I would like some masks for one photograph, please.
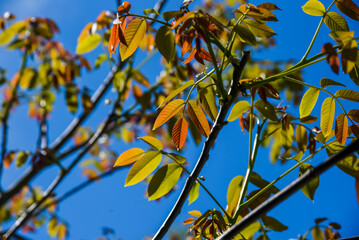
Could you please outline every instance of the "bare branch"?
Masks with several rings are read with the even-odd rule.
[[[307,172],[299,178],[294,181],[278,193],[268,200],[264,202],[254,210],[243,218],[241,221],[231,227],[231,228],[218,238],[220,240],[231,239],[234,237],[253,222],[257,220],[262,215],[269,211],[277,205],[285,200],[309,182],[327,170],[335,164],[347,156],[347,155],[359,150],[359,138],[350,144],[341,151],[333,155],[321,164],[310,171]]]
[[[154,237],[153,239],[156,240],[162,239],[167,232],[174,221],[181,211],[182,207],[185,202],[194,183],[197,179],[204,165],[209,157],[209,152],[213,145],[220,131],[224,125],[226,115],[237,96],[239,91],[239,80],[242,72],[250,56],[250,52],[244,52],[242,59],[239,65],[233,64],[234,68],[233,77],[232,83],[229,92],[230,97],[228,101],[221,106],[216,120],[210,133],[208,137],[204,143],[202,151],[196,165],[191,174],[187,179],[186,183],[182,190],[182,191],[170,213],[165,221]]]

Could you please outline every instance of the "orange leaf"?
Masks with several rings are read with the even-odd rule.
[[[91,33],[91,30],[93,23],[88,23],[83,29],[80,34],[77,40],[78,42],[86,36]]]
[[[336,120],[335,129],[335,134],[336,138],[340,144],[345,144],[347,138],[348,132],[348,121],[345,115],[343,114],[339,114]]]
[[[195,220],[194,218],[190,218],[186,219],[183,223],[184,225],[193,223]]]
[[[176,99],[168,103],[164,109],[161,112],[155,121],[153,129],[154,130],[161,126],[162,125],[175,115],[182,107],[183,104],[184,106],[184,100],[180,99]]]
[[[196,127],[203,136],[207,138],[210,132],[210,127],[207,119],[202,109],[194,100],[190,100],[189,102],[188,100],[187,111],[192,121],[195,125]]]
[[[123,4],[118,7],[117,10],[118,13],[128,13],[131,7],[131,4],[129,2],[125,1],[124,0]]]
[[[4,159],[4,168],[8,168],[12,162],[14,158],[15,154],[15,152],[10,152],[7,154],[6,155]]]
[[[99,181],[100,179],[97,173],[92,169],[84,169],[82,173],[82,175],[86,177],[90,180],[94,180]]]
[[[191,62],[194,57],[196,53],[196,49],[195,48],[192,52],[183,63],[183,64],[187,64],[187,63]]]
[[[172,131],[172,135],[173,141],[175,145],[178,149],[181,149],[186,140],[188,128],[188,126],[187,122],[184,117],[181,117],[181,118],[177,120],[174,126]]]
[[[117,47],[120,42],[127,46],[126,40],[125,39],[124,34],[121,27],[122,22],[118,19],[115,19],[113,23],[113,24],[110,37],[109,40],[108,49],[110,56],[111,56],[113,52],[114,54]]]
[[[139,148],[132,148],[122,153],[118,158],[115,163],[114,167],[118,166],[122,166],[130,164],[136,161],[144,154],[144,150],[143,150]]]

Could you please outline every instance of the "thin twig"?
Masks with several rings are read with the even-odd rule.
[[[234,237],[253,222],[255,221],[261,216],[269,211],[277,205],[281,203],[309,182],[327,170],[335,164],[346,157],[348,155],[359,149],[359,138],[350,144],[341,151],[333,155],[321,164],[310,171],[308,171],[299,178],[294,181],[278,193],[268,200],[264,202],[258,207],[250,213],[244,217],[241,221],[231,227],[231,228],[218,238],[218,240],[222,240],[231,239]]]
[[[204,143],[202,151],[196,165],[191,174],[187,179],[186,183],[182,190],[182,191],[170,213],[165,221],[154,237],[153,239],[156,240],[162,239],[176,218],[179,214],[186,200],[193,185],[197,179],[204,165],[209,157],[209,152],[213,145],[218,135],[224,124],[227,113],[230,107],[236,98],[238,94],[239,90],[239,80],[242,72],[250,56],[250,52],[244,52],[242,59],[239,65],[234,64],[233,80],[229,92],[230,97],[228,101],[223,104],[220,108],[219,112],[212,129],[208,137]]]

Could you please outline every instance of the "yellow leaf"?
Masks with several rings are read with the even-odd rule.
[[[296,129],[296,141],[298,146],[300,150],[304,152],[307,148],[308,142],[308,137],[306,129],[304,126],[299,125]]]
[[[158,108],[160,108],[169,101],[171,100],[177,95],[188,87],[194,85],[194,81],[192,80],[187,81],[184,85],[183,85],[170,93],[163,101],[159,106]]]
[[[323,16],[325,12],[325,8],[323,4],[320,1],[316,0],[310,0],[306,2],[306,3],[302,8],[304,12],[310,15],[315,16]]]
[[[207,119],[202,109],[194,100],[190,100],[189,102],[188,100],[187,111],[192,121],[198,130],[203,136],[207,138],[210,133],[210,127]]]
[[[217,103],[216,105],[215,95],[212,87],[205,83],[202,82],[197,85],[198,99],[205,112],[212,120],[214,122],[218,114]]]
[[[333,98],[331,97],[327,97],[323,102],[321,109],[321,117],[320,126],[324,137],[327,137],[331,132],[334,119],[335,109],[335,102]]]
[[[132,21],[131,21],[126,28],[124,34],[127,45],[127,47],[125,44],[121,44],[120,49],[120,53],[122,60],[124,60],[131,56],[136,50],[140,44],[145,35],[147,27],[146,21],[143,19],[136,19]]]
[[[181,117],[181,118],[177,120],[174,126],[172,131],[172,135],[173,141],[176,147],[176,148],[181,149],[186,140],[188,128],[188,125],[186,119],[183,117]]]
[[[303,97],[300,104],[300,118],[302,118],[306,117],[310,114],[314,107],[316,103],[319,96],[319,90],[315,88],[309,88],[303,96]]]
[[[193,210],[193,211],[188,212],[191,216],[198,217],[202,216],[201,212],[197,210]]]
[[[2,45],[6,44],[12,40],[14,36],[20,32],[25,29],[27,24],[26,25],[25,21],[21,21],[13,24],[9,27],[1,32],[0,37],[0,45]]]
[[[138,160],[136,162],[132,167],[129,172],[127,176],[125,186],[128,186],[133,185],[138,183],[144,179],[151,173],[155,170],[160,163],[162,159],[162,154],[158,151],[149,151]]]
[[[340,144],[345,144],[347,138],[348,132],[348,120],[344,114],[341,114],[337,116],[335,127],[335,134],[336,138]]]
[[[154,131],[156,129],[165,123],[177,113],[182,107],[183,104],[184,106],[184,100],[180,99],[176,99],[168,103],[166,106],[160,113],[156,119],[153,128]]]
[[[152,147],[160,151],[161,150],[163,149],[163,145],[161,141],[154,137],[150,136],[145,136],[141,137],[137,137],[142,140],[148,144]]]
[[[60,240],[64,239],[65,238],[67,234],[67,230],[66,225],[62,223],[63,224],[59,224],[57,228],[57,238]]]
[[[228,121],[231,122],[239,118],[240,114],[241,115],[245,112],[250,109],[250,104],[246,101],[238,101],[233,107],[228,118]]]
[[[91,51],[97,47],[100,43],[102,38],[101,37],[99,34],[95,33],[94,34],[90,34],[82,38],[78,43],[76,49],[76,54],[83,54]]]
[[[114,167],[118,166],[122,166],[130,164],[136,161],[144,154],[144,150],[143,150],[139,148],[132,148],[122,153],[118,158],[115,163]]]

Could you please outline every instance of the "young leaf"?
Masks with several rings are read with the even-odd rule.
[[[314,196],[315,192],[319,185],[319,177],[320,176],[316,177],[307,184],[301,188],[301,190],[305,195],[306,196],[312,200],[314,200]],[[315,168],[314,167],[307,163],[303,163],[300,167],[299,172],[299,177],[300,177],[308,171],[310,171]]]
[[[336,120],[335,127],[335,134],[336,138],[340,144],[345,144],[347,138],[348,132],[348,120],[344,114],[339,114]]]
[[[75,113],[77,111],[78,107],[78,102],[77,89],[76,85],[72,84],[67,84],[66,87],[65,96],[66,100],[66,104],[68,109],[71,113]]]
[[[308,142],[308,137],[307,133],[306,128],[300,125],[296,128],[296,141],[299,149],[304,152],[307,148]]]
[[[278,118],[276,114],[275,109],[269,102],[265,103],[262,99],[260,99],[255,102],[254,107],[262,114],[269,119],[273,121],[278,121]]]
[[[101,37],[99,34],[95,33],[87,35],[82,39],[78,42],[76,49],[76,54],[83,54],[91,51],[97,47],[100,43],[102,38]]]
[[[321,119],[320,126],[324,137],[327,137],[331,132],[334,119],[335,109],[335,102],[334,98],[330,97],[327,97],[323,102],[321,109]]]
[[[122,60],[124,60],[131,56],[136,50],[140,44],[145,35],[147,27],[147,22],[143,19],[135,19],[129,23],[125,30],[124,35],[127,46],[125,44],[121,44],[120,49],[120,53]]]
[[[310,15],[315,16],[323,16],[325,12],[325,8],[323,4],[320,1],[316,0],[310,0],[306,2],[306,3],[302,8],[304,12]]]
[[[169,63],[175,54],[175,40],[174,35],[169,27],[165,26],[161,26],[158,30],[155,37],[156,48],[157,47],[159,51],[167,61]]]
[[[207,138],[210,133],[210,127],[206,117],[203,111],[199,105],[193,100],[189,100],[187,106],[187,111],[192,121],[198,130],[203,136]]]
[[[172,163],[162,167],[155,173],[150,182],[148,188],[148,197],[149,201],[157,199],[163,196],[169,192],[176,184],[178,181],[183,169],[177,164],[176,163]]]
[[[272,217],[270,217],[266,215],[262,215],[261,218],[263,222],[264,226],[275,231],[280,232],[284,231],[288,229],[288,227],[280,222],[276,219]]]
[[[240,114],[241,115],[245,112],[250,109],[250,105],[249,102],[245,101],[238,101],[233,107],[231,111],[227,121],[231,122],[239,118]]]
[[[315,88],[309,88],[303,96],[303,97],[300,104],[300,118],[306,117],[306,116],[310,115],[310,114],[314,107],[316,103],[319,96],[319,90]]]
[[[324,20],[324,21],[328,28],[334,32],[343,31],[349,31],[349,28],[347,22],[344,17],[342,17],[339,13],[333,12],[329,12],[325,15]]]
[[[218,111],[215,99],[215,95],[212,87],[205,83],[202,82],[197,85],[198,98],[200,103],[204,110],[207,114],[212,120],[214,122],[218,114]]]
[[[163,149],[163,145],[161,141],[154,137],[150,136],[145,136],[141,137],[137,137],[142,140],[149,145],[154,148],[160,151],[161,150]]]
[[[165,123],[171,118],[181,109],[185,102],[181,99],[176,99],[167,104],[163,110],[160,113],[156,119],[153,128],[154,131],[156,129]]]
[[[125,186],[128,186],[133,185],[138,183],[144,179],[151,173],[155,170],[160,163],[162,159],[162,154],[158,151],[149,151],[138,160],[136,162],[132,167],[129,172],[127,176]]]
[[[243,20],[243,22],[247,24],[249,29],[256,37],[267,38],[277,35],[273,30],[273,29],[266,25],[258,22],[251,19],[248,18]]]
[[[188,125],[186,119],[183,117],[182,117],[178,119],[175,124],[172,131],[172,138],[175,145],[177,149],[181,149],[186,140],[188,128]]]
[[[324,88],[328,86],[335,86],[333,85],[341,86],[345,87],[345,85],[341,83],[335,81],[327,78],[323,78],[320,80],[320,84],[322,88]]]
[[[359,7],[351,0],[337,0],[336,3],[337,8],[343,13],[349,17],[357,21],[359,21]]]
[[[197,197],[198,199],[199,193],[199,183],[196,181],[190,191],[188,200],[189,202],[189,204],[187,205],[189,205],[195,201],[196,201]]]
[[[349,118],[353,120],[354,121],[359,123],[359,110],[353,109],[352,109],[348,111],[348,114]]]
[[[340,89],[342,90],[338,90],[335,95],[340,98],[343,99],[356,102],[359,102],[359,92],[353,90],[345,89]]]
[[[241,40],[242,41],[252,45],[257,45],[257,43],[255,37],[251,31],[243,25],[237,25],[234,27],[234,31],[238,36]]]
[[[188,87],[194,85],[194,81],[192,80],[187,81],[184,85],[183,85],[170,93],[163,101],[158,108],[160,108],[169,101],[173,99],[173,98],[184,90]]]

